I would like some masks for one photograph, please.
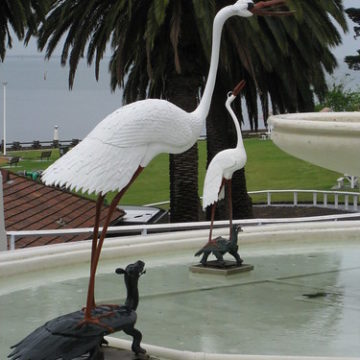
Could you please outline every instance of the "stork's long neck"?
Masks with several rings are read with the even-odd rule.
[[[243,140],[241,131],[240,127],[239,122],[232,108],[231,109],[231,104],[233,100],[236,97],[233,95],[232,94],[228,100],[227,100],[225,105],[232,118],[236,130],[237,138],[237,143],[236,148],[241,149],[239,148],[244,148]]]
[[[129,277],[126,273],[124,279],[127,290],[127,297],[125,302],[125,306],[132,310],[136,311],[138,304],[139,300],[138,283],[138,278]]]
[[[212,43],[212,47],[210,65],[208,76],[202,98],[197,108],[193,114],[202,119],[206,118],[208,114],[210,108],[211,100],[214,89],[219,60],[220,46],[222,30],[224,24],[226,20],[234,14],[230,8],[226,7],[219,11],[215,17],[213,22]]]

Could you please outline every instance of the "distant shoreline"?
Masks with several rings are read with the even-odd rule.
[[[75,142],[80,142],[81,139],[74,138],[70,140],[58,140],[57,143],[54,143],[54,140],[43,140],[21,141],[12,141],[6,143],[6,148],[8,151],[27,150],[39,150],[48,148],[52,148],[65,146],[67,147],[76,145]],[[263,139],[263,140],[268,139],[267,134],[267,129],[263,128],[256,131],[254,130],[242,130],[242,134],[244,138],[252,138],[257,137]],[[207,140],[206,135],[202,135],[197,139],[200,141]]]

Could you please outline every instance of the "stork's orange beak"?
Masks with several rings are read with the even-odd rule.
[[[235,87],[232,92],[232,95],[236,97],[245,86],[247,81],[243,80],[239,82]]]
[[[280,6],[286,5],[286,4],[285,0],[270,0],[268,1],[262,1],[258,2],[250,9],[248,10],[251,12],[255,15],[266,16],[288,16],[294,14],[294,11],[284,10],[278,10]]]

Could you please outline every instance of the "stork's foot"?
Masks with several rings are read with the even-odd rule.
[[[103,318],[114,316],[115,312],[111,311],[108,312],[95,317],[86,317],[81,321],[78,323],[77,327],[80,328],[89,324],[92,324],[101,327],[105,329],[110,333],[112,333],[115,331],[111,327],[100,321]]]

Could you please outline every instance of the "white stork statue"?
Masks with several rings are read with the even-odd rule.
[[[225,105],[232,118],[236,130],[237,138],[237,144],[235,148],[223,150],[216,154],[208,166],[204,182],[203,193],[203,210],[212,205],[211,214],[211,222],[209,236],[209,243],[212,243],[212,234],[216,205],[218,201],[224,198],[225,194],[225,185],[227,186],[228,194],[228,201],[230,225],[230,231],[229,238],[231,237],[232,221],[232,207],[231,184],[233,173],[245,166],[247,159],[246,153],[242,138],[239,122],[234,112],[231,107],[231,104],[240,92],[245,87],[245,81],[241,81],[234,89],[233,91],[228,93],[227,99]]]
[[[64,186],[72,190],[98,194],[92,247],[90,276],[84,322],[99,322],[91,317],[91,310],[95,307],[94,296],[95,277],[97,265],[111,216],[122,196],[136,178],[154,157],[161,153],[168,153],[177,154],[186,151],[197,141],[208,113],[215,82],[218,65],[221,34],[224,23],[228,18],[234,16],[249,17],[255,14],[273,15],[276,13],[265,10],[271,6],[284,4],[284,0],[278,0],[262,1],[255,4],[249,0],[238,0],[232,5],[224,7],[216,14],[213,25],[212,48],[209,73],[202,98],[196,110],[190,113],[183,110],[168,101],[157,99],[149,99],[135,102],[120,108],[109,115],[98,124],[80,143],[49,167],[43,174],[42,179],[46,185]],[[111,203],[99,240],[99,222],[101,205],[105,196],[110,191],[119,191]]]

